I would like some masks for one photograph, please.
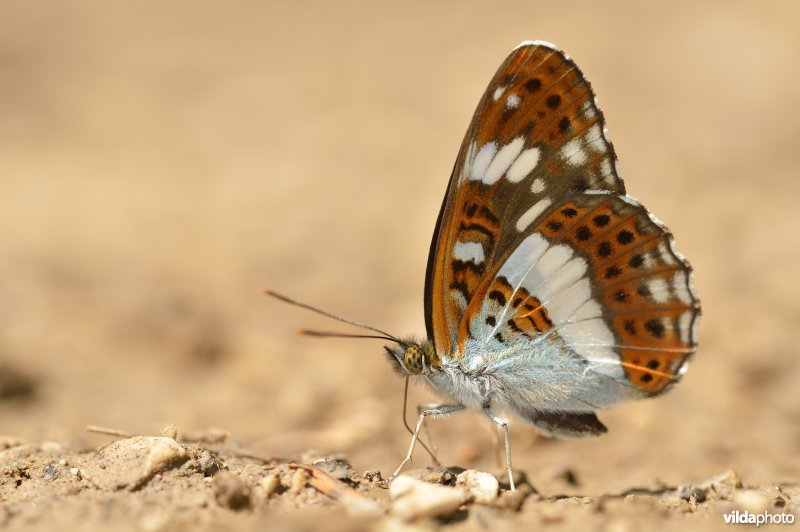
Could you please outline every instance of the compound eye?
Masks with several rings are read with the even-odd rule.
[[[422,361],[423,355],[422,350],[416,346],[411,346],[406,351],[404,355],[404,364],[409,373],[416,375],[422,373],[423,369],[423,365]]]

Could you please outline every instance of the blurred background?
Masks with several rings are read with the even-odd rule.
[[[266,456],[297,456],[309,447],[344,453],[357,469],[394,469],[409,443],[401,422],[403,381],[392,373],[378,342],[297,337],[298,327],[337,329],[340,325],[260,295],[265,286],[400,335],[424,335],[422,296],[427,252],[436,217],[463,134],[485,86],[508,52],[525,38],[553,41],[575,59],[598,92],[629,192],[665,221],[694,267],[704,310],[700,349],[683,382],[663,398],[622,406],[600,415],[611,431],[597,440],[564,442],[542,439],[519,421],[511,427],[515,464],[545,491],[561,467],[573,469],[587,492],[619,491],[659,479],[672,484],[701,480],[733,467],[751,484],[800,477],[800,370],[798,363],[800,189],[796,97],[800,94],[800,6],[795,2],[720,1],[658,3],[420,2],[142,2],[5,0],[0,8],[0,431],[34,441],[97,442],[82,430],[87,423],[152,434],[171,421],[184,431],[221,427],[245,447]],[[479,415],[464,414],[430,425],[445,464],[495,469],[493,431]],[[411,402],[435,399],[427,390],[415,388]]]

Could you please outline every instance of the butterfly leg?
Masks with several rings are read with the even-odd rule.
[[[438,449],[436,446],[431,433],[429,424],[424,424],[422,429],[430,447],[430,455],[436,465],[441,467],[441,464],[436,455],[438,454]],[[424,410],[433,409],[442,406],[438,403],[422,403],[417,405],[417,410],[419,416]]]
[[[506,468],[508,473],[510,486],[511,491],[515,491],[515,484],[513,478],[510,445],[510,436],[508,426],[508,420],[495,416],[487,407],[484,412],[494,423],[504,431],[506,459]]]
[[[407,455],[389,479],[390,481],[397,477],[400,472],[411,459],[421,430],[426,417],[433,416],[440,416],[463,410],[465,406],[458,404],[440,404],[436,405],[423,405],[431,407],[421,411],[411,441]]]

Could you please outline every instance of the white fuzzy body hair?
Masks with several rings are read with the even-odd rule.
[[[441,367],[431,369],[422,376],[447,402],[457,403],[474,410],[490,410],[510,408],[523,417],[529,417],[538,411],[586,412],[609,406],[621,400],[641,397],[642,393],[620,378],[621,367],[602,361],[592,362],[559,343],[543,337],[532,345],[528,342],[512,344],[501,351],[490,351],[482,342],[468,341],[463,357],[441,356]]]

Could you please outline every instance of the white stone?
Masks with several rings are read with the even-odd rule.
[[[466,500],[465,494],[462,490],[431,484],[405,476],[400,476],[391,483],[389,493],[392,500],[391,509],[392,514],[406,521],[412,521],[421,519],[451,516]]]
[[[475,502],[481,504],[489,504],[497,499],[499,491],[499,482],[494,476],[484,472],[480,472],[473,470],[467,470],[457,475],[456,487],[462,489]]]

